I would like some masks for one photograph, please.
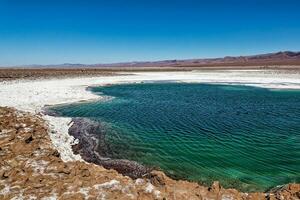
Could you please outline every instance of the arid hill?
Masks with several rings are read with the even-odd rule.
[[[45,65],[15,66],[17,67],[0,67],[0,80],[28,79],[60,77],[70,77],[102,75],[117,75],[113,72],[123,72],[146,71],[181,71],[202,70],[213,69],[211,70],[242,69],[260,69],[293,70],[300,71],[300,52],[285,51],[276,53],[264,54],[249,56],[245,56],[233,57],[229,56],[222,58],[199,59],[179,60],[170,60],[150,62],[132,62],[108,64],[95,64],[91,65],[79,64]]]
[[[73,64],[67,63],[59,65],[36,65],[24,66],[30,68],[116,68],[120,68],[153,67],[206,67],[229,66],[260,66],[267,67],[275,65],[300,65],[300,52],[284,51],[282,52],[272,53],[255,55],[247,56],[239,56],[235,57],[231,56],[227,56],[222,58],[211,58],[195,59],[175,60],[171,60],[136,62],[113,63],[111,64]]]

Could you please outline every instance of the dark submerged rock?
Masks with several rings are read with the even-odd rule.
[[[78,139],[79,143],[73,146],[73,150],[75,154],[80,154],[85,161],[94,163],[102,166],[108,169],[113,169],[124,175],[128,176],[132,178],[138,178],[148,176],[151,170],[151,169],[134,161],[123,159],[114,159],[107,157],[111,151],[110,146],[105,139],[106,132],[101,123],[85,118],[73,118],[71,127],[69,129],[69,134]]]

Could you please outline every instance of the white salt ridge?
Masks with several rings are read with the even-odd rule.
[[[149,182],[145,188],[145,192],[148,193],[153,193],[157,199],[158,198],[160,197],[160,191],[155,189],[155,187],[150,183]]]
[[[25,166],[26,167],[30,166],[33,170],[35,174],[31,175],[34,176],[35,176],[39,174],[43,174],[45,170],[49,163],[48,161],[41,160],[35,161],[37,160],[33,160],[29,159],[31,160],[27,160]]]
[[[72,150],[72,145],[77,144],[78,142],[74,137],[68,134],[68,130],[70,125],[71,125],[71,118],[60,117],[56,117],[44,115],[44,119],[48,122],[49,125],[51,130],[49,134],[51,140],[53,145],[55,148],[60,154],[61,159],[66,162],[71,161],[78,160],[83,161],[80,155],[79,154],[75,155]]]
[[[1,190],[0,191],[0,195],[6,195],[10,193],[10,187],[9,186],[5,184],[3,189]]]
[[[140,178],[138,178],[137,180],[136,178],[135,184],[138,185],[142,185],[144,182],[144,180]]]
[[[103,99],[101,97],[86,90],[87,86],[103,85],[107,84],[126,83],[131,83],[149,81],[175,81],[186,82],[209,83],[222,83],[247,85],[277,89],[300,89],[300,74],[286,71],[249,70],[231,70],[221,71],[213,70],[211,71],[173,72],[142,72],[131,75],[126,74],[118,76],[90,77],[66,78],[62,79],[28,80],[19,80],[0,83],[0,106],[5,106],[14,107],[20,110],[27,111],[34,113],[40,113],[45,105],[53,105],[66,103],[70,103],[87,100]],[[68,130],[71,120],[70,118],[56,117],[47,116],[43,115],[43,117],[48,123],[51,130],[49,134],[54,147],[59,151],[61,157],[64,161],[81,160],[81,156],[73,154],[71,146],[76,142],[73,137],[68,134]]]
[[[150,183],[148,183],[145,189],[145,192],[148,193],[152,193],[154,189],[154,186]]]
[[[57,194],[56,193],[52,193],[51,196],[41,198],[43,199],[41,200],[56,200],[57,198]]]
[[[114,180],[111,180],[111,181],[100,184],[94,185],[93,187],[98,190],[103,189],[120,189],[121,185],[120,187],[120,182],[116,180],[112,179]]]

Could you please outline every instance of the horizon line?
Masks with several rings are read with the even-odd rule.
[[[54,66],[73,65],[85,65],[89,66],[96,65],[109,65],[126,64],[130,64],[155,63],[159,62],[178,61],[183,61],[202,60],[219,59],[230,58],[249,57],[255,56],[272,54],[287,53],[300,53],[300,50],[295,51],[287,50],[282,50],[278,51],[268,52],[253,54],[230,55],[215,57],[208,57],[188,58],[178,59],[174,58],[172,59],[150,60],[134,60],[115,62],[103,63],[99,62],[87,64],[88,63],[77,63],[67,62],[56,64],[32,64],[8,65],[2,66],[4,65],[0,65],[0,68],[21,67],[27,67],[50,66]]]

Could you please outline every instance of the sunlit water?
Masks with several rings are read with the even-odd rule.
[[[300,91],[274,90],[243,86],[223,85],[190,84],[182,83],[145,83],[143,84],[136,84],[116,85],[91,88],[93,92],[103,95],[113,97],[106,101],[100,101],[60,106],[52,109],[63,116],[78,117],[86,117],[103,122],[107,125],[107,141],[110,145],[111,151],[104,155],[116,158],[125,158],[141,162],[146,165],[159,167],[171,176],[200,182],[208,185],[214,180],[219,180],[224,187],[233,187],[247,191],[263,191],[275,186],[291,182],[300,182]]]

